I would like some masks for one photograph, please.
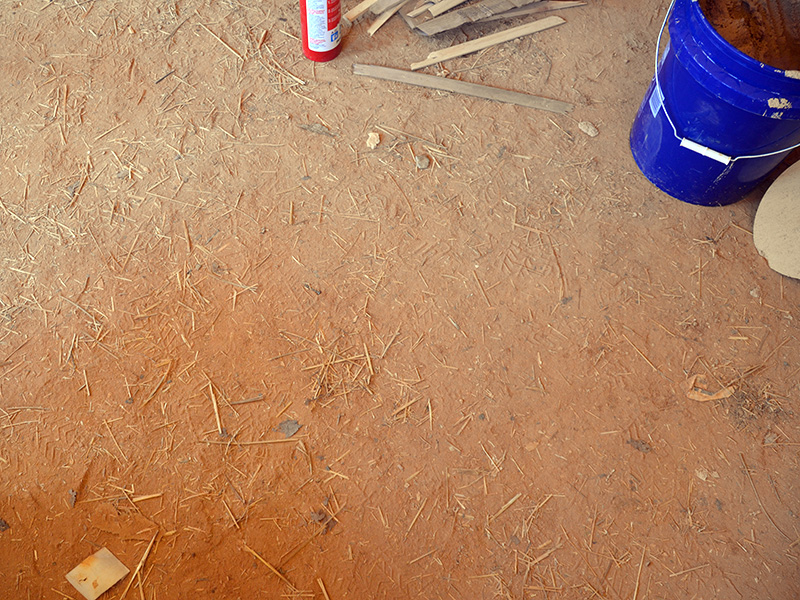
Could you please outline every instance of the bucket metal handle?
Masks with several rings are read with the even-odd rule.
[[[667,11],[658,35],[656,48],[654,80],[655,86],[654,92],[657,96],[658,107],[653,107],[651,97],[651,106],[655,116],[658,109],[663,109],[664,114],[681,146],[721,163],[727,165],[738,160],[745,159],[763,158],[788,152],[795,149],[800,148],[800,143],[794,145],[787,148],[762,154],[748,155],[733,157],[717,151],[680,135],[675,124],[670,116],[666,106],[658,75],[662,38],[670,15],[674,7],[676,0],[672,0]]]

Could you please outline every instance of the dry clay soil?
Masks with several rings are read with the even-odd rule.
[[[636,169],[627,146],[628,129],[649,81],[664,2],[608,0],[561,12],[567,24],[426,71],[574,103],[566,116],[355,77],[354,61],[406,68],[429,52],[494,30],[472,26],[432,39],[421,38],[395,18],[370,38],[367,19],[353,25],[338,60],[317,66],[301,57],[297,7],[289,1],[4,1],[0,15],[0,252],[0,598],[79,598],[63,576],[85,557],[106,546],[136,574],[126,598],[423,598],[786,599],[800,596],[798,429],[800,284],[774,274],[753,247],[751,227],[761,189],[733,207],[705,208],[682,204],[653,188]],[[600,133],[590,138],[577,125],[589,121]],[[130,576],[104,597],[121,598]],[[365,143],[373,131],[381,140],[374,150]]]

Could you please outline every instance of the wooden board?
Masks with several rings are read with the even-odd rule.
[[[106,548],[102,548],[98,552],[94,553],[69,572],[66,577],[70,584],[88,600],[95,600],[129,573],[129,569],[123,564]]]
[[[444,49],[430,53],[426,59],[411,65],[411,69],[415,70],[450,59],[462,56],[508,41],[545,30],[566,23],[561,17],[552,16],[529,23]]]
[[[426,35],[432,35],[452,29],[468,23],[472,23],[510,10],[532,4],[531,0],[484,0],[482,1],[450,12],[426,21],[418,26],[419,30]]]
[[[373,14],[378,15],[384,14],[385,12],[403,4],[403,0],[377,0],[370,8],[370,10]]]
[[[395,6],[387,10],[378,17],[371,25],[368,30],[369,35],[373,36],[377,31],[381,27],[406,4],[410,2],[410,0],[401,0]]]
[[[408,16],[412,17],[417,17],[421,15],[434,5],[432,2],[422,2],[422,3],[408,11]]]
[[[430,14],[434,16],[438,16],[462,4],[468,0],[442,0],[429,8]]]
[[[363,0],[357,5],[348,11],[344,14],[344,18],[352,22],[354,21],[367,12],[378,0]]]
[[[754,243],[759,253],[765,258],[772,269],[786,276],[800,279],[800,162],[797,162],[780,175],[768,189],[758,207],[754,222]]]
[[[573,109],[573,105],[568,103],[518,92],[429,75],[374,65],[354,64],[353,69],[354,74],[379,79],[399,82],[422,87],[456,93],[558,113],[566,113]]]
[[[402,7],[399,13],[411,29],[420,32],[418,28],[421,24],[431,19],[430,14],[425,10],[416,16],[411,16],[411,13],[417,12],[413,3],[409,3]],[[431,4],[426,3],[422,3],[420,7],[425,8]]]
[[[586,2],[574,0],[554,0],[548,1],[537,2],[531,5],[497,14],[479,21],[481,23],[521,17],[529,15],[575,7],[586,6]]]

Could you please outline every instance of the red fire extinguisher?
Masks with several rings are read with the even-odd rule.
[[[336,57],[341,50],[340,27],[341,13],[340,0],[300,0],[302,41],[304,55],[311,60],[319,62],[329,61]]]

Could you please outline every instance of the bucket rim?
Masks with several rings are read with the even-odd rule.
[[[668,19],[670,42],[678,59],[697,81],[718,98],[750,113],[774,119],[800,120],[800,72],[786,71],[761,62],[741,51],[721,36],[703,13],[698,0],[674,0],[674,5]]]
[[[690,0],[691,4],[691,10],[697,11],[697,15],[701,17],[698,21],[698,26],[718,44],[727,50],[732,51],[733,57],[745,66],[758,71],[765,71],[784,79],[800,81],[800,70],[786,69],[781,69],[770,64],[758,60],[738,48],[722,36],[716,28],[711,23],[703,10],[699,0]]]

